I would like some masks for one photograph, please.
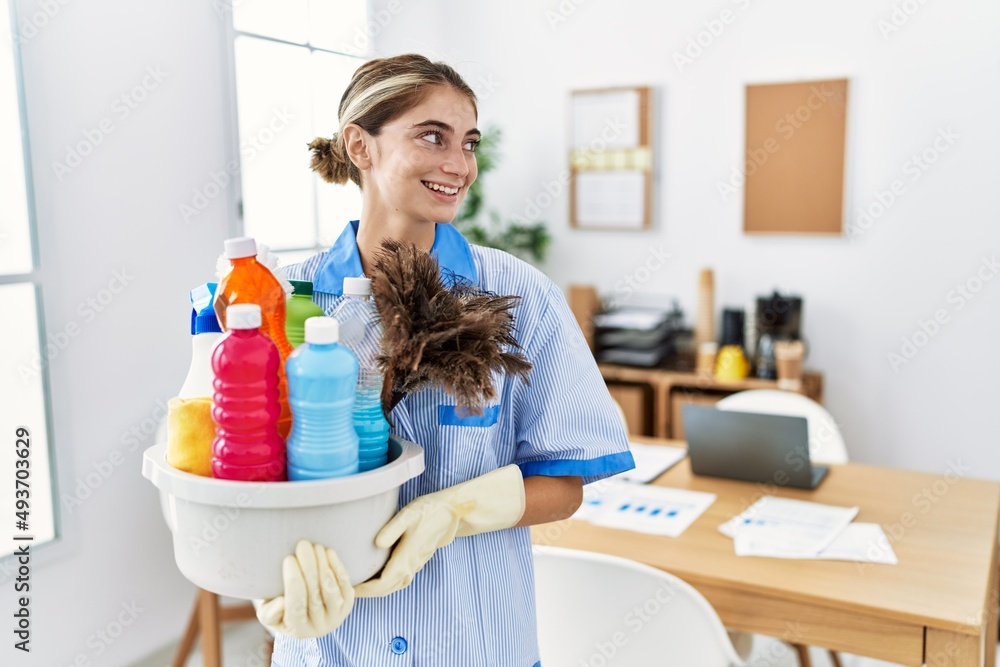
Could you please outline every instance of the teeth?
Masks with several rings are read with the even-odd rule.
[[[452,188],[434,183],[422,182],[428,188],[436,191],[440,191],[446,194],[452,195],[457,193],[459,190],[459,188]]]

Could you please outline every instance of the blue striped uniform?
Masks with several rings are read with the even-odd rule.
[[[388,417],[394,434],[424,446],[426,472],[401,487],[400,506],[415,498],[475,478],[505,465],[518,464],[524,475],[582,476],[586,484],[634,467],[626,435],[592,355],[560,289],[536,268],[500,250],[471,245],[449,224],[437,224],[432,251],[444,276],[460,276],[497,295],[521,295],[514,310],[517,339],[533,368],[529,374],[530,386],[519,378],[494,374],[497,397],[481,416],[459,416],[453,396],[434,386],[403,398]],[[319,639],[297,640],[281,634],[275,638],[274,667],[538,667],[540,661],[537,643],[533,572],[529,528],[514,528],[457,539],[437,552],[407,588],[385,597],[357,599],[352,613],[338,629]],[[329,251],[287,268],[288,278],[314,282],[314,300],[330,315],[342,299],[343,278],[363,275],[356,242],[357,221],[352,221]]]

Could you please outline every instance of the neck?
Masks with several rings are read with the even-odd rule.
[[[435,222],[419,221],[401,217],[393,211],[377,212],[365,202],[359,222],[359,226],[356,238],[363,270],[366,276],[372,276],[375,255],[378,251],[381,243],[385,238],[415,244],[418,248],[430,252],[435,238]]]

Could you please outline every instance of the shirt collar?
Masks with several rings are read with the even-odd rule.
[[[344,229],[321,263],[314,278],[314,291],[332,294],[338,296],[342,294],[344,277],[361,277],[363,273],[356,237],[359,224],[359,220],[352,220]],[[430,253],[438,262],[442,280],[447,286],[458,280],[478,285],[478,278],[469,243],[451,224],[435,223],[435,237]]]

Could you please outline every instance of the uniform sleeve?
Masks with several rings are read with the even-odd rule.
[[[583,476],[585,484],[634,468],[634,461],[629,449],[628,438],[595,360],[561,290],[553,283],[548,292],[548,304],[524,349],[525,355],[533,365],[528,377],[530,384],[518,382],[515,389],[514,424],[517,441],[516,461],[525,476]]]

